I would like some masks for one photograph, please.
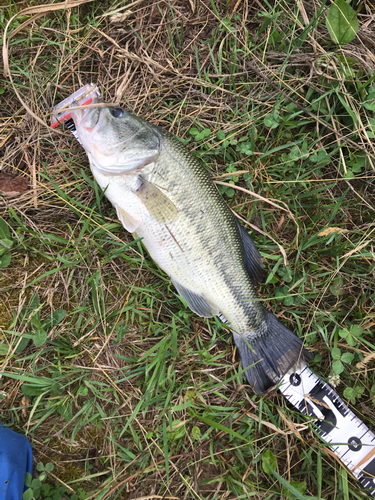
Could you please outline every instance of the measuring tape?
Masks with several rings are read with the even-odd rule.
[[[371,496],[375,498],[375,436],[365,424],[350,410],[330,386],[313,373],[306,365],[301,368],[284,376],[279,387],[280,391],[285,397],[300,413],[317,418],[312,424],[315,430],[342,462],[359,481],[364,488],[368,489]]]
[[[375,498],[375,436],[363,422],[350,410],[328,384],[324,382],[304,364],[301,368],[289,373],[282,378],[279,389],[284,396],[298,411],[307,416],[317,418],[312,424],[314,429],[349,470],[359,481],[364,488],[368,490],[370,495]],[[90,104],[94,98],[101,98],[101,93],[94,83],[83,87],[55,107],[51,127],[55,128],[61,123],[67,126],[78,141],[82,144],[79,138],[68,107],[74,100],[80,105]],[[219,313],[219,317],[225,324],[227,320]]]

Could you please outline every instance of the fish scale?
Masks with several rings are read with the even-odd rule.
[[[164,271],[184,286],[204,296],[226,314],[234,330],[244,334],[249,328],[249,320],[255,322],[254,308],[249,305],[249,300],[256,298],[252,285],[243,265],[242,249],[237,227],[232,214],[206,171],[194,156],[186,154],[186,150],[176,138],[163,131],[164,142],[158,158],[155,162],[155,172],[152,176],[152,180],[168,192],[168,196],[177,207],[183,205],[184,211],[180,210],[176,219],[168,224],[168,229],[156,224],[154,219],[149,220],[137,230],[137,236],[142,238],[151,256]],[[152,241],[160,230],[168,241],[168,251],[163,252],[163,259],[153,250]],[[173,178],[175,174],[177,155],[180,162],[184,161],[184,167],[179,174],[179,182],[164,184],[163,179]],[[210,214],[210,227],[204,226],[207,221],[206,213]],[[188,192],[190,197],[186,197],[186,186],[195,187]],[[193,247],[200,248],[199,252],[192,252]]]

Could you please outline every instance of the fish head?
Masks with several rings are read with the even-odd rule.
[[[78,135],[88,155],[92,168],[96,169],[105,175],[110,176],[124,175],[135,170],[140,170],[145,166],[155,161],[159,153],[161,137],[156,128],[122,108],[105,106],[95,106],[99,101],[95,101],[93,107],[79,108],[71,111]]]

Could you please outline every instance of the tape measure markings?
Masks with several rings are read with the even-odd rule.
[[[330,447],[343,463],[369,492],[371,496],[375,497],[375,436],[365,424],[349,409],[332,388],[313,373],[305,364],[301,369],[289,373],[283,377],[282,384],[279,389],[290,403],[303,414],[317,418],[312,424],[314,429]]]

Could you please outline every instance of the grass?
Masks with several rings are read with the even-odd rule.
[[[204,320],[194,315],[176,294],[168,278],[150,259],[139,241],[133,241],[117,221],[115,212],[93,181],[85,153],[71,135],[52,132],[48,127],[51,107],[86,82],[98,82],[108,102],[118,101],[143,117],[181,137],[211,172],[228,204],[245,221],[265,261],[267,276],[259,291],[260,297],[316,354],[310,367],[324,379],[335,373],[342,379],[336,391],[370,428],[374,422],[375,379],[373,365],[375,313],[374,258],[374,88],[375,62],[372,50],[375,37],[370,1],[360,5],[358,34],[353,41],[340,47],[332,42],[324,22],[328,4],[318,0],[258,2],[169,1],[133,3],[128,11],[125,1],[84,3],[77,8],[44,13],[8,40],[10,79],[0,76],[2,170],[27,178],[30,190],[15,198],[0,197],[0,215],[9,229],[8,259],[0,271],[0,402],[2,421],[29,437],[37,463],[53,463],[45,472],[52,490],[41,490],[41,497],[96,499],[176,498],[180,499],[319,498],[329,500],[363,498],[359,483],[337,463],[303,417],[276,392],[259,398],[246,386],[231,335],[219,320]],[[1,26],[24,8],[37,2],[12,2],[0,12]],[[29,17],[20,15],[11,21],[7,36]],[[20,99],[46,126],[27,115]]]

